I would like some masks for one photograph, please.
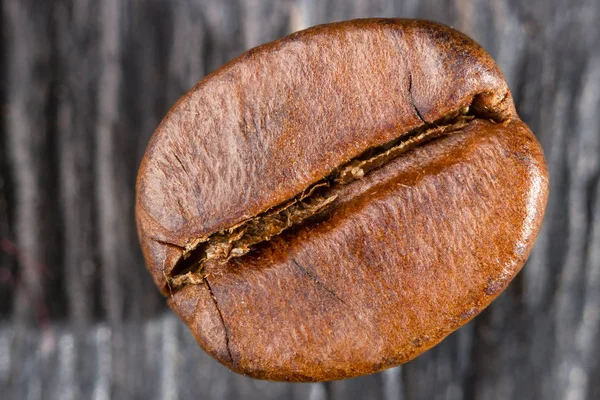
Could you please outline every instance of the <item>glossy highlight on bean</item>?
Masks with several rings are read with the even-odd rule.
[[[333,380],[371,373],[408,361],[433,346],[484,309],[501,292],[525,263],[540,227],[548,194],[548,174],[541,147],[525,124],[518,119],[508,87],[491,57],[467,36],[440,24],[426,21],[394,19],[368,19],[317,26],[251,50],[203,79],[174,105],[152,136],[139,170],[136,191],[136,218],[140,240],[149,271],[173,310],[181,316],[205,351],[235,371],[261,379],[296,381]]]

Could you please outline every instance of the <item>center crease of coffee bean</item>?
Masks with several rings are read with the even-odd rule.
[[[337,185],[345,185],[362,178],[372,170],[379,168],[402,154],[426,143],[460,131],[475,119],[486,119],[497,123],[504,122],[503,113],[501,107],[497,112],[489,109],[479,110],[474,106],[479,96],[475,96],[470,104],[431,123],[426,123],[403,134],[386,144],[368,149],[357,157],[337,168],[330,174],[291,199],[266,211],[229,228],[192,241],[186,245],[185,249],[167,277],[167,284],[172,292],[188,284],[202,284],[204,280],[204,264],[211,259],[224,263],[234,257],[240,257],[252,250],[257,244],[268,241],[291,227],[296,227],[330,210],[337,197],[334,193]]]

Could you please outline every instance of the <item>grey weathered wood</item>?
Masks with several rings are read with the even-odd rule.
[[[600,265],[600,27],[600,3],[596,0],[498,1],[470,0],[374,0],[173,0],[2,0],[0,51],[0,389],[2,399],[156,398],[259,399],[342,399],[346,398],[399,399],[600,399]],[[527,266],[503,295],[484,313],[431,351],[399,368],[351,380],[322,384],[288,384],[256,381],[231,373],[200,350],[186,327],[167,310],[144,268],[133,221],[133,201],[136,170],[152,131],[175,100],[203,76],[250,47],[318,23],[368,16],[395,16],[434,19],[459,28],[481,43],[497,59],[512,89],[520,115],[536,133],[547,155],[551,178],[551,193],[544,225]]]

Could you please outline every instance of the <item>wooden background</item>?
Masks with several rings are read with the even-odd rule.
[[[600,185],[600,0],[521,1],[517,0],[375,0],[328,1],[322,0],[1,0],[0,71],[0,398],[5,399],[300,399],[600,399]],[[431,351],[404,366],[371,376],[325,384],[291,384],[257,381],[231,373],[202,352],[181,322],[169,311],[146,273],[136,237],[133,210],[135,172],[152,131],[173,102],[205,74],[251,47],[305,27],[326,22],[368,16],[396,16],[432,19],[447,23],[471,35],[495,57],[507,77],[521,115],[542,143],[550,168],[551,194],[543,227],[528,265],[501,297],[487,311]]]

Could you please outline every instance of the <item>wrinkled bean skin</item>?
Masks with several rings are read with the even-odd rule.
[[[139,170],[136,191],[136,223],[147,266],[172,309],[185,321],[204,350],[234,371],[261,379],[296,381],[334,380],[372,373],[407,361],[426,351],[482,311],[508,284],[524,265],[541,225],[548,194],[548,172],[541,147],[527,126],[518,119],[509,89],[493,60],[479,45],[455,30],[433,22],[395,19],[369,19],[318,26],[248,51],[199,82],[174,105],[152,136]],[[361,161],[378,159],[371,169],[353,167]],[[352,179],[337,179],[346,165]]]

